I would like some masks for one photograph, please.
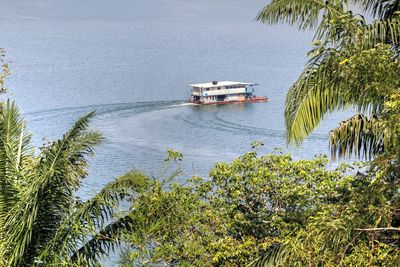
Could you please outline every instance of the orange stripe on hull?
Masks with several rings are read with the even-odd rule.
[[[269,98],[265,97],[253,97],[253,98],[242,100],[236,100],[224,101],[220,101],[210,102],[204,103],[200,101],[195,101],[191,100],[190,102],[192,103],[204,105],[214,105],[223,104],[242,103],[250,103],[261,102],[265,102],[269,101]]]

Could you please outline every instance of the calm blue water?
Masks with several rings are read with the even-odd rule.
[[[168,148],[183,151],[185,158],[183,164],[187,174],[206,174],[215,161],[229,161],[249,150],[251,141],[261,141],[265,143],[262,153],[268,153],[278,146],[293,153],[296,158],[310,158],[317,154],[328,153],[327,131],[336,125],[346,114],[331,115],[299,149],[289,149],[285,147],[283,113],[285,96],[288,89],[298,76],[306,60],[306,52],[310,48],[312,33],[302,33],[286,25],[271,26],[262,25],[254,20],[257,13],[267,2],[259,0],[145,0],[16,0],[2,1],[0,46],[5,48],[13,73],[8,82],[12,98],[18,102],[29,123],[36,144],[40,145],[44,139],[58,138],[81,115],[93,110],[98,111],[92,127],[103,132],[106,140],[97,150],[97,156],[91,161],[90,174],[81,193],[83,198],[90,196],[115,177],[135,167],[155,176],[160,168]],[[256,94],[271,97],[271,102],[265,103],[218,106],[196,107],[185,104],[190,94],[188,84],[212,80],[235,80],[259,83]]]
[[[276,147],[285,148],[283,114],[284,99],[288,88],[298,76],[306,60],[306,53],[310,46],[312,33],[302,33],[286,25],[266,26],[257,22],[253,19],[266,2],[258,0],[253,1],[237,0],[145,0],[84,0],[20,0],[3,3],[0,25],[2,30],[0,45],[6,49],[13,73],[8,82],[12,97],[17,101],[27,118],[36,143],[40,145],[44,139],[58,138],[81,115],[94,109],[98,112],[93,126],[103,132],[106,140],[98,149],[96,157],[92,160],[91,174],[86,181],[84,191],[93,193],[115,177],[134,167],[156,175],[168,148],[183,151],[185,158],[183,165],[189,174],[206,174],[215,161],[229,161],[249,150],[251,142],[256,140],[266,143],[262,152],[270,152]],[[195,107],[184,104],[191,91],[187,84],[212,80],[239,80],[259,83],[256,94],[271,97],[270,103],[245,104],[225,106]],[[320,153],[328,153],[327,132],[338,123],[337,115],[329,118],[305,143],[300,149],[289,149],[297,157],[311,157]]]

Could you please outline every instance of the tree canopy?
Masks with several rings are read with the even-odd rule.
[[[328,167],[328,159],[322,156],[309,160],[293,161],[289,155],[273,154],[260,156],[253,150],[230,163],[216,163],[207,178],[192,177],[183,185],[176,182],[170,177],[161,181],[148,177],[147,187],[140,191],[132,204],[130,216],[137,227],[126,234],[126,240],[132,248],[124,252],[121,260],[122,266],[150,266],[160,264],[182,266],[245,266],[249,265],[292,266],[316,265],[331,266],[373,266],[381,264],[399,262],[399,249],[388,233],[379,236],[382,240],[377,239],[378,231],[372,239],[368,229],[383,229],[392,223],[393,213],[391,202],[398,198],[398,192],[383,182],[372,172],[363,173],[364,166],[341,165],[334,169]],[[358,170],[361,171],[356,175],[352,174]],[[395,229],[390,225],[389,232]]]

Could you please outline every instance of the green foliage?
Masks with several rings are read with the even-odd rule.
[[[93,113],[83,117],[59,140],[46,144],[37,154],[31,145],[25,122],[14,104],[8,101],[0,108],[0,266],[96,266],[100,257],[122,242],[130,246],[121,255],[121,266],[148,266],[161,265],[184,266],[387,266],[400,265],[400,189],[400,86],[398,52],[400,34],[399,1],[377,0],[357,0],[351,1],[380,18],[368,24],[362,16],[354,16],[348,8],[349,1],[293,0],[274,0],[257,15],[260,21],[272,24],[282,21],[298,26],[301,30],[316,29],[313,47],[309,54],[310,59],[304,70],[287,95],[285,114],[288,141],[299,143],[314,130],[327,113],[355,105],[362,114],[355,115],[330,132],[332,155],[341,157],[355,155],[376,158],[368,165],[331,167],[326,156],[319,156],[312,160],[293,161],[289,155],[274,154],[258,156],[256,151],[249,152],[230,163],[216,163],[207,178],[195,176],[182,183],[176,181],[183,173],[179,166],[183,154],[170,148],[159,178],[150,178],[134,170],[106,186],[92,199],[83,202],[75,195],[87,173],[87,157],[93,154],[93,147],[103,139],[99,133],[87,129]],[[1,56],[0,92],[4,92],[4,80],[9,73],[7,65]],[[130,201],[130,211],[117,212],[120,203],[125,200]],[[264,144],[254,141],[251,148],[256,149]],[[178,163],[178,169],[170,171],[170,163]]]
[[[125,240],[131,244],[131,250],[125,251],[123,259],[121,261],[121,266],[131,266],[136,264],[140,266],[144,266],[158,264],[179,264],[183,266],[204,266],[211,265],[211,261],[213,256],[213,250],[206,245],[216,242],[216,238],[224,228],[218,215],[214,213],[209,203],[203,201],[199,193],[195,191],[192,186],[185,186],[170,180],[173,178],[169,177],[164,180],[160,180],[147,178],[147,186],[140,191],[131,206],[130,218],[133,223],[133,227]],[[172,157],[167,163],[171,163]],[[174,174],[179,173],[177,170]]]
[[[150,266],[156,264],[188,266],[243,266],[255,260],[266,251],[286,242],[287,238],[295,236],[306,226],[310,218],[316,215],[328,205],[346,203],[351,197],[354,177],[347,174],[349,167],[344,165],[332,170],[327,169],[328,161],[326,157],[318,157],[313,160],[293,161],[289,155],[279,155],[273,154],[259,157],[255,151],[246,154],[230,163],[217,163],[211,171],[209,178],[193,177],[183,186],[170,180],[159,181],[148,178],[147,188],[139,193],[132,204],[130,216],[135,225],[125,238],[132,248],[124,253],[120,263],[126,266]]]
[[[311,28],[315,28],[318,24],[320,13],[323,8],[327,7],[326,1],[304,0],[297,1],[287,0],[274,0],[258,13],[257,19],[265,23],[274,24],[283,21],[288,23],[291,25],[298,24],[299,29],[303,30]],[[331,9],[326,9],[328,13]]]
[[[370,11],[374,16],[378,16],[378,17],[387,19],[395,16],[399,13],[400,7],[400,2],[395,0],[396,1],[388,0],[353,0],[353,2],[360,3],[362,6],[366,11]]]
[[[144,186],[144,179],[140,174],[131,173],[119,178],[105,187],[100,193],[90,200],[83,202],[77,197],[76,193],[87,173],[87,157],[94,153],[93,147],[102,140],[100,133],[88,130],[88,125],[94,113],[89,114],[79,119],[67,133],[59,140],[45,144],[37,154],[30,143],[30,137],[27,133],[25,121],[21,117],[19,111],[14,103],[7,101],[4,107],[0,111],[0,266],[63,265],[75,265],[84,266],[97,263],[99,256],[106,254],[118,241],[118,237],[122,234],[121,230],[129,228],[131,221],[127,218],[121,217],[113,221],[114,210],[122,199],[132,195],[132,190]]]
[[[398,74],[400,70],[400,66],[395,53],[386,45],[377,45],[375,48],[363,51],[360,53],[342,61],[341,67],[344,71],[343,77],[346,82],[343,86],[344,90],[357,93],[365,103],[371,103],[365,109],[371,108],[373,106],[372,110],[373,114],[369,117],[362,115],[356,115],[346,121],[342,122],[338,128],[331,131],[330,136],[330,141],[333,155],[339,154],[339,156],[351,156],[353,153],[360,157],[360,151],[364,151],[364,155],[368,158],[383,152],[384,148],[388,149],[394,144],[386,138],[384,133],[386,128],[389,129],[392,125],[385,123],[388,110],[384,109],[389,96],[397,91],[400,80]],[[340,81],[337,86],[341,87]],[[358,88],[357,91],[352,88]]]
[[[327,113],[340,109],[356,106],[360,113],[340,123],[339,127],[330,132],[330,144],[333,157],[355,156],[375,159],[359,173],[351,183],[350,192],[345,202],[327,203],[312,216],[307,217],[303,227],[299,229],[295,235],[286,235],[286,240],[266,253],[252,264],[256,266],[396,266],[400,264],[399,249],[400,216],[399,212],[400,136],[400,97],[399,62],[400,22],[399,17],[400,1],[376,0],[378,1],[356,0],[350,1],[379,19],[368,24],[362,16],[354,16],[348,8],[349,1],[334,0],[330,1],[304,1],[274,0],[257,15],[260,21],[271,24],[282,21],[297,25],[302,30],[315,28],[314,47],[309,54],[310,59],[301,75],[290,89],[286,98],[285,116],[288,142],[301,143],[317,126]]]
[[[250,152],[239,158],[230,164],[223,163],[217,164],[210,173],[211,179],[209,187],[214,189],[208,199],[217,209],[219,214],[224,214],[229,225],[229,235],[236,240],[253,240],[253,249],[248,249],[241,252],[237,250],[237,244],[233,244],[231,249],[234,253],[230,254],[223,249],[219,260],[227,265],[236,265],[240,266],[252,260],[259,253],[268,249],[271,245],[283,242],[284,238],[293,234],[304,226],[308,218],[316,213],[324,205],[346,200],[347,198],[350,177],[343,174],[347,167],[341,166],[335,170],[330,171],[326,169],[328,161],[325,157],[318,157],[313,160],[292,161],[289,155],[269,155],[258,158],[256,152]]]
[[[385,101],[390,94],[398,89],[399,79],[397,75],[399,67],[396,50],[399,46],[400,36],[400,21],[396,11],[400,8],[398,1],[351,1],[367,10],[379,15],[380,19],[368,24],[362,16],[354,16],[348,8],[348,1],[338,0],[329,1],[315,0],[274,0],[259,13],[257,19],[265,23],[274,24],[282,21],[298,25],[301,30],[316,28],[314,47],[309,54],[310,59],[303,72],[290,89],[286,98],[285,115],[288,142],[299,144],[315,129],[326,114],[336,110],[356,106],[364,113],[370,114],[366,117],[355,116],[332,132],[330,141],[333,156],[349,156],[353,154],[369,158],[383,151],[384,144],[382,130],[376,131],[380,126],[366,118],[380,117]],[[365,123],[370,126],[364,128]]]
[[[8,90],[7,89],[5,85],[5,80],[6,78],[10,73],[9,69],[8,64],[5,60],[5,50],[0,48],[0,69],[1,67],[0,76],[0,94],[3,93],[4,93]]]
[[[398,239],[398,220],[397,205],[399,197],[397,189],[380,179],[374,171],[363,174],[359,174],[351,181],[347,197],[344,201],[333,202],[325,205],[313,215],[308,217],[303,227],[293,235],[286,235],[285,239],[277,249],[271,250],[258,260],[254,262],[252,266],[396,266],[400,263]]]
[[[359,163],[354,165],[342,164],[333,169],[324,155],[311,160],[293,161],[289,155],[272,154],[260,156],[254,150],[229,163],[216,163],[206,179],[195,175],[184,184],[175,183],[170,177],[162,181],[148,178],[147,187],[137,192],[129,215],[135,226],[126,235],[125,240],[131,247],[121,255],[121,265],[126,266],[151,266],[156,265],[193,266],[392,266],[400,263],[400,249],[399,244],[400,224],[398,179],[389,183],[389,179],[396,179],[398,171]],[[400,99],[394,96],[386,108],[399,108]]]

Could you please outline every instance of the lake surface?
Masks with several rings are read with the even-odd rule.
[[[0,47],[4,47],[13,73],[8,82],[11,97],[16,100],[29,122],[30,131],[34,134],[34,142],[39,146],[46,140],[60,137],[78,117],[93,110],[98,111],[92,127],[103,132],[106,141],[98,147],[96,157],[91,160],[90,173],[81,192],[82,198],[90,197],[109,181],[134,167],[156,176],[169,147],[184,153],[183,167],[188,175],[206,175],[215,161],[229,161],[250,150],[251,141],[261,141],[265,144],[260,153],[269,153],[277,147],[290,152],[297,158],[312,158],[315,154],[329,153],[327,134],[346,113],[331,115],[299,149],[287,148],[285,143],[283,113],[285,97],[289,86],[296,80],[306,61],[306,52],[310,48],[312,33],[302,33],[286,25],[270,26],[260,24],[254,20],[257,13],[267,2],[258,0],[141,0],[17,0],[2,2]],[[255,93],[272,98],[269,103],[240,104],[220,106],[190,106],[186,101],[190,94],[189,84],[213,80],[233,80],[259,83]]]

